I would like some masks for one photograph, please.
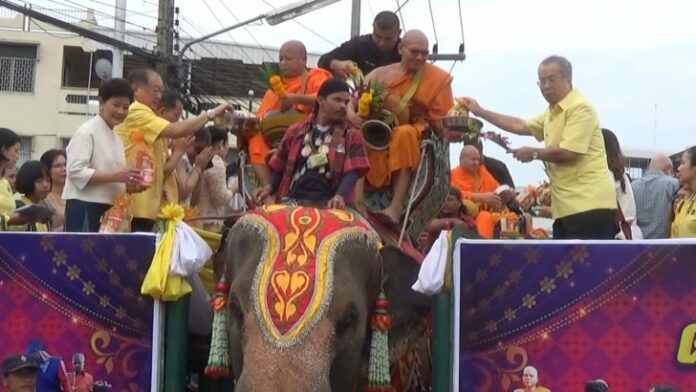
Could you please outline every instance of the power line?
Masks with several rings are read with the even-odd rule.
[[[439,41],[438,41],[436,29],[434,19],[434,15],[432,9],[431,0],[428,0],[429,11],[430,11],[431,22],[433,29],[435,39],[435,43],[434,48],[437,48],[438,44]]]
[[[319,33],[313,30],[307,26],[297,20],[293,19],[294,22],[308,31],[317,37],[334,46],[338,46],[336,43],[330,40]]]
[[[374,14],[373,9],[372,9],[370,0],[367,0],[368,9],[369,9],[372,19],[374,20],[375,15]]]
[[[213,72],[206,69],[200,66],[195,64],[194,60],[190,60],[191,69],[192,73],[194,70],[213,79],[217,79]],[[187,80],[187,83],[189,83],[203,94],[207,95],[211,95],[210,93],[196,84],[191,80]],[[237,104],[243,105],[244,103],[237,100],[229,96],[221,95],[221,98]],[[204,45],[199,45],[200,48],[206,51],[210,54],[213,59],[217,57],[209,48]],[[190,50],[193,55],[203,59],[201,55],[192,48]],[[194,24],[189,21],[192,27],[200,33],[201,32]],[[211,98],[203,97],[210,102],[214,102]],[[181,29],[185,34],[189,34],[185,29],[181,28]],[[228,57],[233,58],[233,55]],[[183,20],[186,20],[185,16]],[[228,80],[231,82],[233,80]]]
[[[253,59],[243,48],[232,36],[231,33],[227,32],[227,35],[231,38],[232,42],[238,45],[243,55],[247,57],[251,63],[254,63]],[[207,0],[203,0],[203,3],[213,16],[216,21],[222,26],[225,26],[212,9],[208,3]]]
[[[111,8],[128,11],[127,7],[119,7],[114,4],[112,4],[97,0],[88,0],[91,2],[99,4],[104,5]],[[131,11],[127,13],[130,15],[138,15],[147,17],[153,19],[157,20],[159,18],[141,11]],[[104,14],[106,12],[100,11]],[[115,14],[113,17],[115,18]]]
[[[274,60],[273,56],[271,56],[267,49],[261,44],[249,30],[246,26],[243,26],[243,28],[252,39],[264,52],[269,58],[272,62]],[[237,18],[237,17],[225,4],[224,0],[219,0],[219,1],[224,8],[228,11],[236,22],[240,23],[240,19]],[[221,24],[221,28],[225,26]],[[227,33],[231,35],[229,32]]]
[[[455,60],[452,65],[448,73],[451,74],[453,70],[453,69],[457,63],[457,61]]]
[[[42,26],[38,23],[32,18],[30,18],[30,23],[34,25],[44,32],[46,34],[55,38],[60,39],[72,39],[73,37],[71,32],[69,36],[62,36],[52,33],[48,31]]]
[[[88,13],[90,9],[85,7],[78,3],[70,0],[63,0],[69,4],[63,3],[56,0],[45,0],[63,7],[69,7],[69,10],[75,10],[83,12]],[[154,33],[154,30],[148,27],[131,22],[125,21],[125,23],[133,26],[137,27],[146,31],[150,31]],[[91,9],[94,14],[103,16],[111,18],[115,17],[102,11],[98,10]],[[91,25],[99,27],[104,27],[89,21],[85,19],[84,22]],[[44,10],[51,11],[50,9],[42,7],[37,7]],[[28,3],[26,0],[24,3]]]
[[[159,4],[158,4],[154,2],[145,0],[141,0],[143,3],[151,5],[157,8],[158,6],[159,8]]]
[[[396,11],[399,15],[399,18],[401,22],[401,26],[404,31],[406,31],[406,28],[401,10],[403,6],[405,6],[408,2],[410,0],[406,0],[403,4],[400,4],[399,0],[396,0],[397,7]]]
[[[460,53],[465,53],[465,44],[464,33],[463,24],[462,13],[461,0],[458,0],[459,16],[460,25],[461,41]]]
[[[222,44],[217,46],[224,55],[228,58],[233,59],[239,56],[233,52],[232,49],[227,50],[227,44]],[[207,46],[202,42],[195,45],[197,47],[203,50],[208,53],[210,57],[214,58],[219,57]],[[200,35],[205,35],[201,28],[191,21],[184,16],[181,18],[186,22]],[[190,32],[182,28],[182,32],[192,38],[194,36]],[[204,57],[198,53],[192,50],[194,56]],[[235,43],[236,46],[241,47],[242,45]]]
[[[184,16],[181,18],[188,23],[189,23],[190,27],[194,29],[198,34],[203,35],[202,29],[198,27]],[[199,43],[197,47],[206,51],[213,59],[218,56],[210,50],[207,46]],[[227,51],[224,45],[220,50],[229,58],[233,58],[236,56],[231,52]],[[192,39],[193,35],[192,34],[182,27],[181,26],[181,31]],[[195,56],[203,57],[192,48],[191,49],[191,53]]]
[[[199,85],[193,82],[193,80],[189,80],[188,83],[197,90],[201,92],[195,96],[201,96],[201,99],[205,100],[210,103],[217,102],[209,97],[214,95],[207,91]],[[211,78],[216,78],[212,71],[210,71],[200,66],[194,65],[196,64],[191,64],[192,72],[195,71],[195,72]],[[224,100],[238,104],[243,104],[244,102],[240,101],[232,96],[224,95],[217,95]],[[227,81],[233,81],[228,79]]]
[[[132,11],[134,12],[128,12],[124,15],[127,17],[134,16],[145,16],[154,19],[159,18],[153,15],[148,15],[147,13],[136,11]],[[103,15],[105,16],[96,17],[95,15],[95,19],[98,21],[103,21],[112,20],[116,18],[115,15]],[[145,25],[141,27],[145,28]],[[157,12],[155,11],[150,11],[153,12]]]
[[[406,0],[403,4],[399,5],[399,1],[397,0],[397,8],[395,12],[400,12],[401,10],[410,0]]]
[[[67,4],[59,2],[55,0],[46,0],[52,3],[56,4],[62,7],[69,7],[66,11],[78,11],[87,13],[88,9],[71,6]],[[156,42],[149,38],[136,35],[131,32],[126,31],[124,34],[132,37],[136,37],[145,41],[156,45]],[[32,8],[40,10],[45,13],[48,11],[48,13],[54,12],[56,11],[46,8],[32,5]],[[105,28],[105,26],[101,26],[97,24],[86,19],[83,20],[83,22],[89,25],[94,26],[100,28]],[[126,23],[140,28],[145,30],[145,31],[154,33],[154,31],[147,28],[147,27],[127,22]],[[101,11],[91,10],[96,14],[105,15]],[[32,4],[25,1],[24,4]]]

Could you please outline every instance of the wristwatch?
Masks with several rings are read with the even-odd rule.
[[[539,158],[539,156],[538,151],[535,150],[532,155],[533,160],[538,160]]]
[[[207,117],[210,121],[213,121],[215,119],[216,115],[216,114],[215,110],[211,109],[206,111]]]

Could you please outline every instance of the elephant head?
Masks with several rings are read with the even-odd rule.
[[[300,207],[278,207],[276,211],[261,209],[244,216],[230,229],[219,260],[231,285],[228,304],[229,314],[231,359],[239,391],[358,391],[365,386],[370,334],[369,319],[381,286],[389,299],[392,325],[389,335],[391,357],[397,357],[406,345],[406,340],[422,333],[429,307],[429,298],[410,289],[417,277],[419,266],[417,262],[393,246],[380,248],[378,238],[358,215],[344,212]]]

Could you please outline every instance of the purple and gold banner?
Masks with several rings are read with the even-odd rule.
[[[62,358],[69,373],[74,370],[72,360],[74,353],[83,353],[86,357],[84,370],[91,375],[101,391],[132,392],[150,391],[152,345],[153,301],[140,295],[140,285],[153,256],[155,248],[155,235],[125,235],[2,233],[0,239],[0,332],[3,342],[0,346],[0,357],[15,352],[26,352],[30,343],[44,345],[50,355]]]
[[[461,241],[455,259],[456,301],[455,341],[459,349],[455,356],[459,371],[454,377],[460,391],[524,391],[523,372],[536,373],[536,391],[582,391],[587,380],[604,379],[612,391],[645,392],[654,384],[670,384],[684,391],[696,391],[696,242],[648,242]]]

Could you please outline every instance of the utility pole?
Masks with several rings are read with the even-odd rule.
[[[351,38],[357,37],[360,33],[361,6],[361,0],[352,0],[351,15]]]
[[[6,0],[0,0],[0,6],[14,11],[43,22],[48,23],[65,30],[75,33],[79,35],[107,45],[113,46],[150,60],[155,58],[151,51],[124,42],[107,35],[99,33],[72,23],[56,18],[34,10],[30,7],[26,7]]]
[[[174,29],[174,13],[175,9],[174,0],[159,0],[158,22],[156,30],[157,34],[157,47],[156,54],[158,59],[157,64],[157,70],[160,74],[164,82],[164,86],[177,87],[177,76],[174,67],[173,49]]]
[[[114,23],[115,31],[115,37],[117,40],[124,41],[125,24],[127,0],[116,0],[115,5],[115,19]],[[112,72],[112,77],[123,77],[123,66],[124,52],[122,49],[114,47],[113,51]]]

